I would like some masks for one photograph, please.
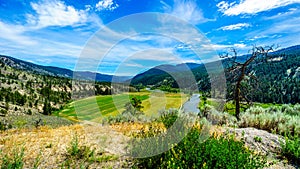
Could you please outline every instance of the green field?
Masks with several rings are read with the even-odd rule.
[[[96,121],[100,121],[103,116],[114,115],[120,114],[125,110],[124,106],[131,100],[131,98],[135,97],[141,100],[143,108],[141,109],[145,114],[149,116],[156,115],[159,110],[164,109],[174,108],[178,108],[187,100],[188,96],[183,94],[177,93],[173,93],[153,92],[144,91],[140,92],[133,92],[121,94],[113,95],[104,95],[91,97],[75,101],[67,105],[64,109],[54,114],[58,116],[64,117],[73,121],[83,120]]]

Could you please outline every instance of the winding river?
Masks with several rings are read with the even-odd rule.
[[[189,100],[183,104],[182,108],[181,108],[184,112],[191,113],[197,113],[197,115],[200,111],[198,107],[200,100],[200,94],[193,94]]]

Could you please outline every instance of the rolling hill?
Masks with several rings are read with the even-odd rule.
[[[268,60],[260,63],[253,62],[250,66],[252,73],[256,75],[258,82],[248,81],[249,85],[252,85],[260,90],[251,91],[247,91],[251,100],[260,102],[277,103],[291,103],[295,104],[300,102],[299,86],[300,78],[300,45],[297,45],[271,52]],[[161,65],[153,68],[132,78],[131,83],[134,84],[138,84],[159,86],[163,85],[166,80],[170,81],[172,87],[178,87],[177,82],[186,79],[186,71],[182,70],[178,65],[174,66],[170,65]],[[210,91],[210,81],[216,79],[210,79],[206,70],[206,65],[214,66],[216,62],[211,62],[204,64],[190,67],[191,72],[193,73],[200,91]],[[249,55],[243,55],[238,58],[240,60],[244,60]],[[232,83],[229,78],[226,83]],[[227,62],[226,60],[222,60],[223,64]],[[217,67],[216,67],[210,70],[217,70]],[[176,76],[176,81],[172,78]],[[228,88],[228,92],[233,89]],[[213,90],[212,93],[216,93]]]
[[[54,76],[61,77],[69,78],[73,78],[73,75],[75,73],[71,70],[63,68],[51,66],[44,66],[25,61],[11,57],[10,56],[0,55],[0,60],[7,65],[13,68],[20,70],[26,71],[32,73],[44,75]],[[126,76],[116,76],[98,73],[95,73],[87,71],[78,71],[80,72],[76,72],[76,78],[83,80],[94,80],[100,82],[111,82],[114,77],[114,82],[123,82],[127,80],[132,77]]]

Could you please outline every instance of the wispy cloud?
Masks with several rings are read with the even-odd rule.
[[[112,11],[119,7],[119,5],[115,2],[112,0],[100,0],[96,5],[96,7],[95,5],[97,11],[108,10]]]
[[[287,9],[289,10],[285,12],[280,12],[273,16],[267,16],[262,18],[265,20],[278,20],[276,19],[285,20],[286,18],[293,17],[296,13],[296,15],[300,13],[299,10],[300,9],[294,8],[289,8],[291,9]]]
[[[219,51],[225,50],[230,48],[243,49],[247,47],[247,45],[243,43],[238,43],[230,45],[226,44],[216,44],[202,45],[202,47],[207,49]]]
[[[212,19],[205,18],[202,11],[198,6],[195,1],[187,0],[174,0],[173,6],[168,5],[168,4],[163,1],[160,1],[166,13],[169,13],[180,18],[189,22],[193,24],[198,24],[214,20]]]
[[[72,6],[67,5],[63,2],[58,0],[51,1],[45,0],[47,1],[42,1],[37,3],[33,3],[33,2],[30,3],[32,8],[35,12],[35,14],[28,14],[27,17],[27,21],[34,26],[37,26],[38,28],[42,28],[50,26],[72,26],[82,24],[86,22],[87,21],[87,17],[88,15],[86,10],[78,10],[76,9]]]
[[[245,28],[252,26],[251,25],[247,23],[237,23],[239,24],[227,25],[229,26],[224,26],[218,29],[219,30],[225,30],[223,31],[232,30],[237,30]]]
[[[240,0],[240,2],[238,3],[229,3],[225,1],[223,1],[217,4],[217,6],[221,12],[225,15],[231,16],[243,14],[255,14],[261,12],[266,11],[280,7],[285,6],[296,3],[300,3],[300,0],[269,0],[265,1],[257,0]]]
[[[35,45],[37,42],[31,39],[31,38],[24,35],[23,34],[24,30],[25,31],[24,27],[21,26],[8,24],[0,21],[0,38],[6,39],[7,40],[12,41],[18,44],[23,45],[27,45],[32,46],[30,45]]]

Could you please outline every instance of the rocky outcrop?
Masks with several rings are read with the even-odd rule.
[[[282,144],[286,143],[283,137],[279,135],[270,133],[266,131],[253,128],[224,128],[224,131],[233,134],[239,139],[244,140],[246,147],[247,147],[255,152],[260,153],[266,156],[267,156],[269,164],[271,165],[267,169],[294,169],[299,168],[298,166],[294,166],[290,164],[287,164],[287,162],[282,160],[281,156],[280,158],[281,144]]]

